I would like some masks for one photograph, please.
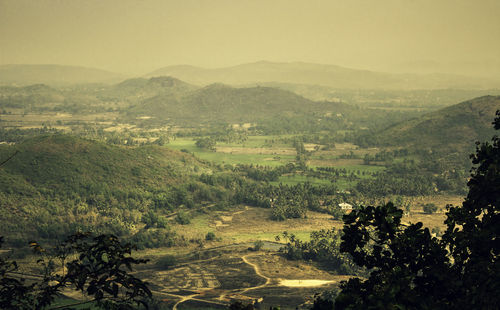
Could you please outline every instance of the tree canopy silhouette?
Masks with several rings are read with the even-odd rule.
[[[78,233],[68,237],[65,241],[52,249],[45,249],[36,242],[31,242],[30,245],[35,253],[40,255],[38,262],[43,268],[43,274],[33,280],[24,279],[24,275],[16,273],[18,267],[16,262],[0,257],[0,309],[76,309],[73,307],[91,303],[94,308],[111,309],[135,309],[147,306],[147,299],[152,295],[146,283],[130,274],[133,265],[144,263],[148,260],[131,258],[131,252],[134,248],[131,244],[121,242],[117,237],[107,234],[96,236],[86,233]],[[64,306],[53,306],[56,298],[62,296],[62,292],[66,287],[80,292],[89,298],[87,300]],[[57,261],[61,264],[62,270],[57,272]],[[0,237],[0,247],[4,238]]]
[[[441,239],[432,236],[429,230],[420,223],[404,225],[401,221],[403,212],[391,203],[376,207],[372,206],[362,207],[345,216],[341,251],[351,254],[356,264],[371,269],[369,279],[353,278],[343,284],[334,304],[334,309],[496,309],[500,303],[500,265],[499,261],[500,241],[498,236],[500,231],[500,138],[494,136],[491,143],[477,143],[476,153],[470,156],[474,165],[468,185],[469,193],[461,206],[449,206],[445,222],[447,229]],[[500,129],[500,110],[493,123],[496,130]]]

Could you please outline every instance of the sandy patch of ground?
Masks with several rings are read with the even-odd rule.
[[[242,124],[232,124],[232,128],[235,129],[247,129],[253,126],[255,126],[255,124],[249,123],[244,123]]]
[[[313,279],[309,279],[307,280],[280,280],[279,283],[280,285],[290,287],[314,287],[321,286],[326,284],[330,284],[336,281],[321,280]]]
[[[229,213],[224,213],[224,215],[219,215],[218,219],[217,219],[214,221],[215,227],[224,227],[229,226],[233,219],[233,216],[236,215],[240,214],[248,210],[248,207],[244,207],[246,208],[243,210],[238,211]]]
[[[233,216],[220,216],[220,217],[223,223],[224,222],[231,222],[233,218]]]
[[[320,147],[320,145],[319,144],[309,143],[305,143],[304,146],[305,150],[308,151],[314,151],[316,147]]]
[[[118,125],[109,127],[104,129],[104,131],[109,132],[120,132],[126,129],[128,129],[129,130],[134,128],[136,126],[134,125],[124,124],[120,124]]]

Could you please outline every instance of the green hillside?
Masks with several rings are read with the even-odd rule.
[[[494,118],[496,110],[500,109],[500,96],[484,96],[467,101],[430,113],[418,118],[399,123],[374,134],[369,137],[364,137],[379,145],[398,146],[412,146],[416,148],[427,148],[435,150],[449,150],[462,151],[471,149],[476,141],[481,141],[488,140],[494,133],[491,123]]]
[[[0,145],[0,159],[4,160],[16,152],[18,153],[0,169],[0,217],[1,221],[0,234],[21,238],[27,235],[38,236],[50,238],[58,229],[62,232],[70,232],[76,229],[98,230],[107,231],[107,221],[118,221],[115,228],[111,225],[111,231],[120,234],[132,233],[140,221],[142,215],[154,209],[159,215],[172,212],[182,206],[193,207],[200,202],[194,193],[199,186],[193,177],[196,171],[205,171],[208,167],[188,154],[156,146],[146,146],[138,148],[112,146],[97,142],[65,135],[47,135],[33,138],[17,145]],[[88,223],[90,214],[93,219]]]
[[[137,148],[130,148],[113,146],[98,142],[64,135],[49,135],[30,139],[18,145],[12,146],[5,146],[0,149],[2,158],[15,151],[20,152],[2,168],[2,173],[13,176],[22,177],[25,183],[40,190],[61,191],[73,190],[75,193],[90,190],[94,187],[100,188],[104,186],[113,189],[125,189],[139,186],[154,189],[173,184],[185,179],[193,167],[202,165],[187,154],[177,152],[164,148],[152,146]],[[17,184],[2,184],[2,190]]]
[[[197,89],[197,87],[172,77],[166,76],[160,76],[147,79],[143,78],[138,78],[128,79],[105,90],[101,93],[109,97],[125,99],[134,102],[160,95],[171,95],[176,96],[181,95],[193,90]]]
[[[60,103],[64,101],[65,97],[62,92],[43,84],[37,84],[21,87],[16,87],[6,86],[0,87],[0,108],[30,108],[39,107],[42,105],[53,103]]]
[[[180,98],[170,94],[160,95],[146,100],[132,109],[133,113],[161,117],[166,117],[177,120],[190,120],[194,122],[219,121],[228,122],[253,122],[272,118],[278,116],[292,116],[300,114],[318,112],[334,112],[342,108],[347,108],[345,104],[335,103],[315,102],[297,95],[291,92],[274,88],[265,87],[235,88],[221,84],[213,84],[188,93]]]

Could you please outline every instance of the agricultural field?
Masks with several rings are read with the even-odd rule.
[[[303,262],[291,262],[281,257],[274,251],[265,246],[257,252],[248,250],[248,245],[221,247],[216,249],[199,250],[199,256],[203,258],[185,262],[181,261],[165,270],[159,266],[139,271],[140,276],[151,283],[154,294],[160,297],[163,304],[171,306],[175,309],[190,309],[195,306],[222,308],[235,301],[242,301],[246,303],[258,302],[262,307],[279,306],[284,309],[305,308],[311,305],[315,293],[332,287],[349,277],[338,275],[333,275],[318,268]]]
[[[214,232],[216,240],[206,242],[201,246],[146,250],[139,252],[139,256],[150,258],[152,262],[138,271],[139,275],[151,283],[154,294],[160,298],[163,304],[177,309],[208,308],[223,308],[235,300],[247,303],[257,302],[264,308],[277,305],[283,309],[310,308],[316,293],[337,287],[340,281],[346,280],[351,276],[333,273],[312,262],[287,260],[278,251],[285,244],[275,241],[275,237],[284,231],[293,234],[301,240],[308,241],[310,233],[321,229],[342,228],[342,222],[334,219],[329,215],[310,211],[304,219],[291,219],[281,222],[271,221],[269,209],[240,206],[229,211],[220,211],[195,216],[189,225],[171,226],[178,231],[182,231],[186,238],[202,238],[209,232]],[[444,208],[447,203],[457,204],[463,199],[457,196],[440,196],[423,198],[415,202],[411,209],[410,215],[404,217],[404,222],[411,223],[422,221],[426,227],[443,229]],[[422,213],[422,204],[430,200],[439,207],[438,213],[431,215]],[[263,241],[259,250],[253,250],[257,241]],[[175,257],[166,263],[165,257]]]
[[[227,164],[231,165],[240,164],[265,166],[274,167],[283,165],[294,162],[296,159],[297,152],[290,144],[280,143],[280,139],[293,137],[293,135],[284,135],[280,136],[249,136],[246,141],[239,143],[230,143],[218,142],[214,150],[209,150],[200,148],[195,145],[196,138],[176,138],[171,140],[166,146],[173,149],[180,150],[189,151],[199,158],[205,160],[220,164]],[[313,153],[307,161],[307,165],[312,168],[319,167],[335,167],[341,169],[345,169],[350,172],[355,171],[368,172],[373,173],[384,169],[383,165],[364,165],[362,159],[365,154],[373,154],[380,150],[376,148],[363,149],[349,143],[345,143],[336,145],[334,150],[313,152],[314,147],[309,146],[305,143],[305,149]],[[293,178],[288,178],[284,177],[281,181],[285,183],[294,184],[304,181],[311,181],[314,183],[326,184],[324,180],[318,181],[313,178],[309,179]],[[347,154],[356,158],[341,158]]]
[[[286,145],[271,145],[266,141],[280,137],[266,136],[250,136],[245,142],[239,143],[228,143],[218,142],[215,150],[208,150],[199,148],[195,145],[196,139],[192,138],[177,138],[168,142],[167,147],[178,150],[186,150],[192,153],[201,159],[214,162],[220,164],[249,164],[265,166],[280,166],[294,161],[296,153],[294,148]]]

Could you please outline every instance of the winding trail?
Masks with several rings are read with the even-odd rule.
[[[201,294],[192,294],[194,295],[182,296],[181,299],[173,306],[172,310],[177,310],[177,307],[179,304],[191,299],[192,299],[197,296]]]
[[[249,258],[254,257],[265,255],[269,255],[269,253],[258,253],[256,254],[249,254],[240,256],[241,260],[246,264],[252,267],[256,275],[264,279],[265,279],[265,283],[255,286],[239,289],[228,290],[224,293],[220,294],[218,298],[217,298],[220,302],[210,300],[206,300],[198,298],[203,295],[203,292],[199,292],[191,295],[184,296],[163,292],[157,292],[159,293],[175,297],[180,299],[173,306],[172,310],[178,310],[178,306],[182,303],[191,300],[203,302],[207,303],[212,304],[227,306],[227,302],[225,299],[226,296],[230,294],[238,294],[242,295],[248,291],[263,288],[269,286],[273,280],[280,280],[276,278],[271,278],[267,276],[262,273],[259,265],[250,261]],[[326,281],[330,283],[334,281]],[[306,279],[301,281],[307,281]],[[214,259],[212,258],[207,260]]]
[[[227,306],[227,304],[209,300],[200,299],[194,297],[201,295],[201,293],[193,294],[188,296],[184,296],[166,292],[153,290],[153,292],[154,292],[160,295],[164,295],[179,298],[180,300],[175,304],[174,305],[172,309],[177,309],[178,304],[179,304],[188,300],[193,300],[210,304],[213,304],[223,306]]]
[[[265,283],[257,286],[240,289],[232,291],[233,292],[238,292],[241,294],[248,292],[246,291],[262,288],[268,286],[271,282],[272,279],[262,274],[258,265],[253,263],[248,260],[248,257],[253,257],[261,255],[265,255],[267,253],[264,253],[260,254],[249,254],[242,256],[241,257],[242,261],[247,264],[251,266],[259,277],[263,278],[267,281]],[[227,294],[221,294],[218,299],[222,301]]]
[[[242,261],[252,267],[257,275],[267,281],[263,284],[256,286],[245,288],[237,291],[242,294],[248,291],[265,287],[271,283],[271,278],[268,277],[262,274],[260,269],[258,265],[249,261],[247,257],[253,257],[266,254],[265,252],[261,254],[248,254],[241,257]],[[182,296],[171,294],[167,295],[174,296],[181,299],[175,303],[172,310],[177,310],[178,305],[186,301],[190,300],[194,300],[206,302],[211,303],[218,304],[220,303],[202,300],[195,298],[200,295],[201,293],[194,294],[186,296]],[[228,294],[221,294],[218,299],[221,300]]]
[[[241,259],[247,264],[253,267],[254,270],[257,275],[265,279],[266,281],[265,283],[257,286],[253,287],[246,288],[241,291],[241,293],[247,292],[247,291],[261,288],[266,286],[270,284],[271,280],[272,279],[262,274],[258,265],[253,263],[249,261],[248,260],[247,258],[251,256],[255,256],[264,255],[262,254],[257,254],[251,255],[253,254],[247,254],[249,255],[242,256]]]

